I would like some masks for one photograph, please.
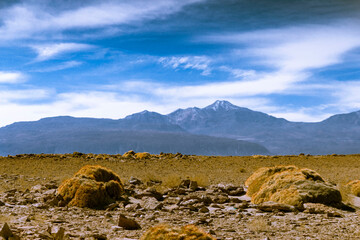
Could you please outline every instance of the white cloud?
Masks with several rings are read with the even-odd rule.
[[[6,40],[13,39],[18,39],[30,37],[39,37],[44,34],[49,33],[58,33],[67,30],[83,28],[97,28],[124,24],[137,23],[151,19],[162,17],[180,10],[185,6],[194,3],[202,1],[203,0],[185,0],[181,1],[173,0],[154,0],[154,1],[140,0],[128,1],[130,2],[118,1],[96,1],[95,4],[84,6],[74,9],[56,12],[56,8],[52,14],[48,10],[52,8],[51,4],[44,6],[38,5],[26,3],[17,4],[1,12],[1,17],[3,24],[0,28],[0,39]],[[45,3],[41,0],[41,4]]]
[[[283,118],[290,121],[301,122],[318,122],[323,120],[329,117],[334,114],[317,112],[316,114],[313,109],[302,109],[304,108],[296,109],[287,109],[285,108],[278,112],[276,111],[267,113],[271,115],[279,118]]]
[[[40,69],[32,70],[32,72],[51,72],[63,70],[79,66],[84,63],[77,61],[68,61],[54,66],[42,68]]]
[[[164,86],[156,88],[152,88],[154,93],[160,96],[181,96],[185,98],[192,97],[200,97],[211,96],[221,98],[233,97],[235,96],[239,97],[261,95],[280,93],[284,93],[293,83],[301,81],[306,77],[303,73],[296,76],[290,73],[282,72],[268,74],[261,75],[255,80],[230,81],[226,82],[220,82],[197,85],[179,86]]]
[[[0,84],[4,83],[9,84],[13,84],[23,82],[25,79],[25,75],[19,72],[8,72],[0,71]]]
[[[197,70],[202,71],[202,75],[210,75],[211,71],[211,67],[209,66],[211,62],[211,59],[205,56],[184,56],[180,57],[161,57],[158,61],[166,67],[170,67],[174,69],[180,69],[178,68],[187,69],[193,69]]]
[[[252,78],[256,76],[256,71],[254,70],[248,70],[235,68],[231,68],[226,66],[221,66],[219,69],[223,71],[225,71],[231,73],[234,78],[243,78],[247,79],[248,78]]]
[[[332,94],[336,99],[336,103],[334,104],[341,106],[342,109],[348,111],[359,111],[360,109],[360,81],[349,81],[345,82],[338,82],[332,85],[333,89]]]
[[[31,88],[33,89],[21,89],[17,90],[7,89],[0,89],[0,96],[1,96],[0,100],[0,104],[8,103],[12,103],[26,100],[27,101],[40,100],[45,99],[51,96],[51,91],[47,89]],[[8,114],[3,114],[6,115]]]
[[[268,65],[283,70],[296,72],[303,71],[315,68],[320,68],[343,62],[343,55],[349,51],[360,46],[360,31],[357,25],[353,25],[342,22],[337,23],[331,23],[327,26],[321,25],[306,25],[302,26],[278,29],[272,29],[253,31],[254,32],[228,34],[209,36],[202,38],[203,41],[211,41],[245,45],[246,49],[238,49],[237,51],[240,56],[254,56],[258,57],[258,63]]]
[[[0,126],[4,126],[19,121],[34,121],[46,117],[66,115],[77,117],[86,117],[109,118],[117,119],[133,113],[142,111],[146,109],[152,109],[156,111],[160,111],[164,110],[162,106],[157,105],[156,103],[132,96],[122,96],[115,92],[107,91],[88,91],[80,92],[58,93],[51,91],[39,89],[35,90],[7,91],[0,91],[1,97],[4,92],[5,94],[4,98],[1,98],[0,105],[0,112],[5,112],[6,114],[1,115],[0,122]],[[24,104],[21,100],[41,100],[46,99],[44,102],[36,102]]]
[[[64,53],[83,51],[93,47],[93,46],[88,44],[72,43],[59,43],[55,44],[50,44],[40,45],[30,46],[37,52],[37,56],[36,61],[43,61],[48,60],[57,56]]]

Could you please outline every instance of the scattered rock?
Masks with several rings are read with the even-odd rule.
[[[51,228],[51,227],[48,228],[48,232],[52,237],[53,240],[63,240],[65,235],[65,229],[63,227],[59,227],[55,226]]]
[[[135,220],[129,219],[124,215],[122,214],[120,214],[118,221],[118,225],[126,230],[136,230],[141,229],[141,227]]]
[[[133,204],[129,204],[125,206],[125,210],[128,212],[134,212],[142,207],[141,206],[139,203],[131,203]]]
[[[159,240],[163,239],[180,240],[215,240],[215,238],[214,238],[202,230],[193,225],[189,225],[179,228],[181,227],[171,227],[167,225],[160,225],[149,229],[141,238],[140,240]]]
[[[210,210],[206,207],[204,206],[200,208],[199,211],[199,212],[204,213],[210,212],[208,211]]]
[[[279,211],[286,212],[293,212],[297,210],[294,206],[287,204],[280,203],[269,201],[268,202],[260,203],[260,204],[256,206],[256,208],[262,211],[269,212]]]
[[[158,210],[162,208],[163,206],[163,204],[157,201],[157,199],[153,197],[146,197],[142,198],[142,200],[140,204],[141,206],[142,207],[147,210]]]
[[[342,216],[337,210],[333,208],[322,204],[316,203],[305,203],[304,206],[304,213],[317,214],[327,214],[328,217],[342,217]]]
[[[179,185],[178,188],[188,189],[192,191],[195,191],[198,187],[198,183],[195,181],[189,180],[191,179],[185,179],[187,180],[183,180]]]
[[[135,185],[140,185],[144,183],[140,180],[134,177],[131,177],[129,181],[129,183]]]
[[[154,188],[152,187],[150,187],[145,190],[146,191],[141,191],[136,194],[137,199],[138,198],[147,197],[153,197],[157,199],[158,201],[162,201],[163,199],[163,195]]]

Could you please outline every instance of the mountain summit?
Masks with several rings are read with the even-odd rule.
[[[234,105],[228,101],[222,100],[217,100],[212,104],[204,108],[205,109],[211,109],[215,111],[224,110],[228,111],[229,110],[233,110],[241,108],[235,105]]]

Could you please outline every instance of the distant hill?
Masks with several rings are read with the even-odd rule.
[[[258,144],[226,138],[198,135],[187,133],[178,126],[163,120],[164,116],[154,113],[144,112],[142,113],[119,120],[83,118],[63,117],[46,118],[33,122],[18,122],[0,129],[0,155],[11,155],[25,153],[67,153],[76,151],[87,153],[95,153],[122,154],[131,149],[137,152],[148,152],[152,153],[169,152],[173,153],[180,152],[184,154],[211,155],[238,155],[269,154],[268,150],[264,147]]]
[[[304,153],[309,154],[351,154],[360,152],[360,111],[346,114],[335,115],[321,122],[313,123],[291,122],[281,118],[277,118],[264,113],[236,106],[227,101],[217,101],[204,108],[194,108],[179,109],[167,115],[146,111],[133,114],[118,120],[86,118],[60,117],[47,118],[32,122],[19,122],[0,128],[0,155],[23,153],[58,153],[78,151],[100,153],[122,153],[130,149],[137,151],[147,151],[152,153],[167,152],[180,152],[188,154],[215,155],[292,154]]]

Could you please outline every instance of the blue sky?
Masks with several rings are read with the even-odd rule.
[[[207,106],[216,100],[227,100],[237,105],[295,121],[320,121],[333,114],[360,110],[360,2],[353,0],[271,0],[194,0],[72,1],[68,0],[60,1],[41,0],[15,1],[0,1],[0,127],[18,121],[37,120],[44,117],[64,115],[117,119],[146,109],[166,114],[179,108]]]

